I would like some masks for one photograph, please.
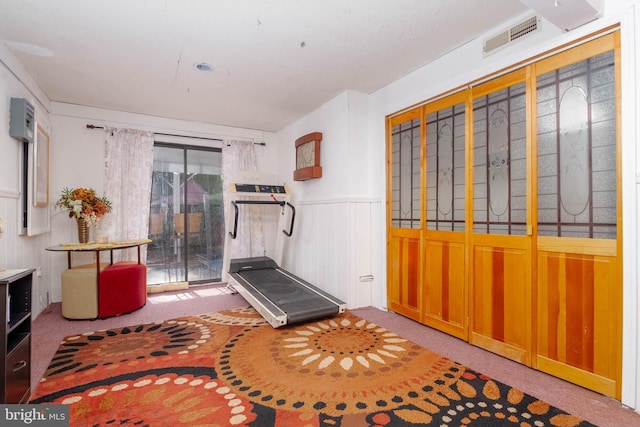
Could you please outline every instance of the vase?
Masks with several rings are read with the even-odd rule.
[[[79,243],[88,243],[89,241],[89,224],[82,218],[77,218],[78,234]]]

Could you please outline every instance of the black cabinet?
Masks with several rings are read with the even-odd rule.
[[[32,281],[34,269],[0,271],[0,345],[0,403],[27,403],[30,397],[31,367],[31,325]]]

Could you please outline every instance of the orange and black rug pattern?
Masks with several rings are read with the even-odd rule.
[[[70,404],[71,426],[305,426],[337,427],[342,426],[589,426],[593,425],[559,409],[415,344],[390,331],[347,312],[337,317],[274,329],[250,307],[66,337],[61,344],[30,402]]]

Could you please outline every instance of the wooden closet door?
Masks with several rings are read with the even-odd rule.
[[[537,176],[537,299],[537,349],[534,366],[543,371],[615,398],[621,399],[622,291],[621,243],[622,238],[620,188],[619,85],[619,34],[613,33],[535,64],[537,111],[535,115]]]
[[[532,341],[532,315],[531,234],[528,193],[529,189],[527,143],[528,98],[525,71],[520,70],[472,89],[473,103],[473,188],[469,197],[473,204],[473,224],[470,247],[470,343],[474,344],[524,364],[530,364]]]
[[[424,234],[424,274],[422,323],[428,325],[464,340],[468,339],[468,293],[466,277],[466,228],[467,218],[466,199],[468,175],[467,139],[468,131],[468,92],[463,92],[425,105],[426,136],[426,228]]]
[[[423,195],[423,144],[424,136],[420,108],[390,119],[387,123],[388,140],[387,149],[387,220],[387,302],[390,309],[417,321],[421,320],[423,269],[421,261],[423,252],[422,237],[422,220],[424,216]]]

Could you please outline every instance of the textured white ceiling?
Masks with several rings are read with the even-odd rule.
[[[0,0],[0,38],[33,76],[51,101],[84,105],[170,118],[268,131],[280,130],[347,89],[370,93],[528,10],[517,0],[109,0]],[[210,63],[214,70],[205,72],[195,70],[195,65],[202,62]]]

